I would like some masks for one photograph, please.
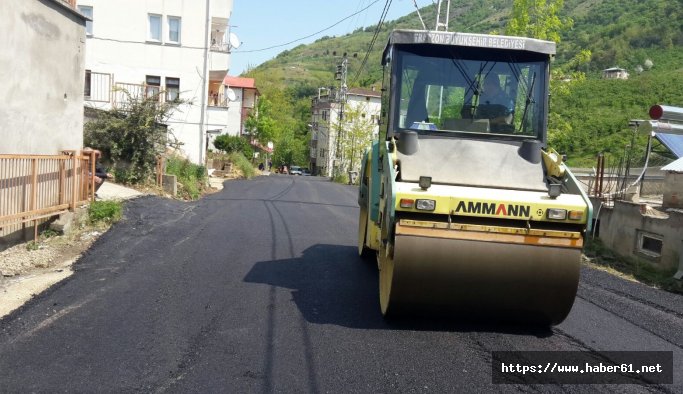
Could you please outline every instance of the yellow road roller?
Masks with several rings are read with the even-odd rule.
[[[547,147],[549,65],[556,43],[529,38],[437,31],[393,30],[381,58],[384,72],[380,137],[365,154],[360,175],[359,201],[360,209],[358,248],[361,255],[376,254],[379,270],[380,306],[384,316],[434,314],[456,317],[510,319],[556,325],[566,318],[574,301],[578,285],[582,247],[592,219],[591,202],[558,153]]]

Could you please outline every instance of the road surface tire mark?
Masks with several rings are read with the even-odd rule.
[[[295,179],[293,178],[289,184],[285,189],[273,196],[265,199],[268,201],[275,201],[282,197],[291,191],[295,184]]]
[[[615,289],[611,287],[601,285],[599,282],[595,282],[583,280],[581,284],[596,288],[598,288],[638,303],[646,305],[652,307],[652,308],[665,313],[671,314],[683,320],[683,313],[674,310],[665,306],[644,298],[635,296],[629,293]]]
[[[283,225],[284,229],[287,239],[289,250],[288,256],[284,258],[295,258],[294,254],[294,247],[293,240],[291,232],[283,215],[276,205],[272,201],[268,203],[274,209]]]
[[[16,343],[28,338],[50,326],[60,319],[70,314],[96,299],[105,290],[99,290],[97,294],[91,294],[84,300],[75,304],[69,305],[51,315],[39,322],[33,327],[28,329],[24,327],[24,331],[9,341],[10,344]]]
[[[614,315],[655,336],[659,338],[680,348],[683,347],[683,345],[671,340],[671,339],[665,337],[661,334],[656,332],[631,318],[628,317],[611,309],[594,301],[590,298],[577,293],[577,297],[609,313]],[[585,284],[581,284],[578,290],[582,290],[583,286],[587,286]]]
[[[169,378],[164,382],[152,390],[148,387],[139,387],[137,391],[161,393],[168,391],[178,384],[190,373],[194,370],[197,364],[198,360],[202,355],[210,343],[209,339],[214,338],[219,327],[223,315],[220,311],[216,311],[211,319],[207,324],[202,326],[197,334],[190,339],[188,348],[178,362],[175,370],[169,372]]]

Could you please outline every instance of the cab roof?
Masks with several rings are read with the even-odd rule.
[[[391,32],[388,42],[384,50],[383,59],[386,59],[390,46],[397,44],[425,44],[451,46],[473,47],[533,52],[551,55],[556,53],[556,42],[523,37],[492,35],[469,33],[434,31],[419,30],[399,29]]]

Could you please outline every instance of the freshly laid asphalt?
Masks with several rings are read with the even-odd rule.
[[[317,177],[271,176],[244,181],[228,181],[220,192],[191,203],[146,196],[126,202],[125,218],[99,239],[75,265],[75,274],[44,292],[0,322],[0,392],[236,392],[508,392],[512,391],[569,392],[683,392],[683,298],[603,273],[583,267],[580,288],[573,310],[565,322],[551,329],[485,323],[414,319],[387,321],[380,316],[376,265],[356,257],[357,207],[355,187],[336,184]],[[662,350],[674,352],[674,385],[501,385],[492,383],[492,351],[498,350]]]

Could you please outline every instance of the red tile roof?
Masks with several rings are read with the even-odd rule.
[[[251,89],[256,89],[255,82],[255,78],[234,77],[225,75],[227,76],[224,79],[223,84],[231,87]]]

